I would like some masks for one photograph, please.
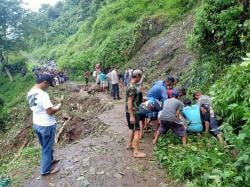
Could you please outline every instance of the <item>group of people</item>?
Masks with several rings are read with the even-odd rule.
[[[63,84],[67,82],[68,78],[66,74],[62,71],[58,71],[54,69],[50,69],[45,67],[36,67],[32,69],[32,71],[36,78],[37,79],[41,76],[47,74],[45,75],[49,75],[53,77],[53,84],[56,85]]]
[[[143,73],[141,70],[133,70],[130,82],[127,84],[126,91],[126,115],[129,131],[129,137],[127,147],[127,149],[134,149],[133,156],[137,158],[142,158],[147,155],[139,150],[139,141],[143,136],[144,130],[147,130],[150,125],[154,129],[154,135],[153,144],[157,143],[159,136],[166,133],[171,129],[173,133],[180,137],[184,146],[187,144],[187,135],[194,133],[199,135],[203,132],[210,133],[215,136],[222,145],[225,143],[218,127],[218,122],[212,107],[212,102],[210,97],[205,95],[198,91],[193,93],[193,101],[186,96],[186,89],[176,89],[175,87],[179,80],[178,77],[169,76],[164,80],[156,81],[148,91],[146,97],[142,97],[141,87],[137,85],[141,80]]]
[[[164,80],[159,80],[155,82],[144,97],[142,89],[143,71],[138,69],[134,70],[130,68],[124,73],[129,75],[124,76],[123,82],[126,87],[126,98],[125,103],[127,124],[129,129],[129,136],[127,145],[127,149],[132,149],[134,158],[143,158],[147,155],[139,150],[139,145],[140,139],[143,138],[144,131],[151,127],[154,129],[154,137],[153,144],[157,143],[159,137],[170,129],[181,139],[184,146],[187,142],[187,135],[191,133],[195,133],[199,134],[203,132],[212,134],[218,139],[221,144],[225,144],[220,132],[212,105],[211,98],[199,92],[193,93],[193,101],[187,97],[185,89],[176,89],[176,85],[179,81],[178,77],[169,76]],[[41,175],[47,175],[55,173],[59,171],[55,164],[59,161],[53,158],[53,152],[56,130],[56,126],[55,113],[59,111],[61,104],[54,106],[51,102],[50,98],[47,92],[49,86],[55,86],[55,82],[65,82],[59,78],[65,78],[63,73],[55,72],[49,72],[45,69],[41,69],[33,71],[36,76],[36,84],[32,87],[27,96],[28,103],[33,113],[33,127],[37,135],[39,141],[42,147],[41,166]],[[93,74],[97,83],[102,91],[109,88],[112,92],[113,99],[120,99],[119,90],[120,77],[115,67],[108,72],[102,71],[98,63]],[[89,78],[89,72],[84,73],[85,78]],[[88,80],[85,82],[88,84]]]
[[[113,69],[108,70],[104,69],[106,70],[101,69],[100,63],[95,65],[95,70],[93,71],[93,75],[94,79],[99,91],[105,93],[109,91],[110,95],[112,96],[114,100],[121,100],[119,88],[120,80],[118,72],[116,67],[111,68]],[[90,75],[89,71],[85,71],[83,74],[83,76],[85,80],[86,85],[88,85]]]

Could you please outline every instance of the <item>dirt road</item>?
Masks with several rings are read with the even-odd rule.
[[[107,127],[101,134],[88,136],[71,144],[61,147],[60,146],[56,148],[56,157],[62,158],[58,165],[61,169],[60,172],[54,175],[45,177],[39,177],[38,167],[31,179],[24,185],[28,187],[37,187],[58,186],[66,187],[103,186],[107,187],[132,186],[144,187],[163,186],[172,186],[166,179],[164,170],[159,168],[159,166],[154,159],[152,155],[152,134],[146,134],[142,142],[142,147],[147,154],[147,159],[134,159],[132,156],[132,152],[125,149],[126,145],[128,127],[127,129],[124,113],[124,100],[114,102],[109,99],[107,95],[101,95],[99,97],[105,100],[105,102],[113,102],[113,109],[104,112],[96,117],[100,128]]]

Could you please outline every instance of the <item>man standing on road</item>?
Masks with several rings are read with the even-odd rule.
[[[59,104],[54,108],[46,91],[51,85],[53,88],[53,77],[49,75],[45,74],[38,78],[36,83],[33,87],[28,93],[27,97],[29,104],[30,108],[33,113],[33,127],[36,133],[40,143],[42,147],[41,158],[41,175],[43,176],[56,173],[60,169],[52,166],[59,160],[53,160],[53,150],[56,131],[56,122],[54,114],[58,111],[61,104]]]
[[[90,75],[88,70],[84,72],[83,75],[83,76],[85,80],[85,84],[87,87],[89,80],[89,75]]]
[[[120,100],[121,99],[119,95],[119,79],[118,74],[116,68],[114,68],[112,72],[111,70],[110,77],[112,85],[112,93],[114,101],[116,99]]]
[[[138,158],[142,158],[146,157],[146,154],[139,151],[139,150],[140,128],[138,112],[139,112],[139,98],[140,88],[138,88],[137,84],[140,80],[142,76],[142,74],[141,70],[134,70],[132,74],[132,76],[131,80],[126,89],[126,116],[129,129],[129,138],[128,142],[127,149],[134,149],[133,157]],[[132,142],[134,142],[134,146],[133,148]]]

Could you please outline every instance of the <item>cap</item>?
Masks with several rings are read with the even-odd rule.
[[[138,69],[137,69],[133,71],[132,76],[139,76],[137,75],[142,76],[142,71]]]
[[[171,95],[173,97],[178,97],[179,95],[179,91],[175,89],[173,89]]]
[[[36,81],[38,84],[44,81],[47,81],[49,84],[49,86],[54,87],[53,80],[53,76],[52,76],[48,74],[41,74],[37,79]]]

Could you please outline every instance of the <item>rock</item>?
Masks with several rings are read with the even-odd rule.
[[[77,181],[84,180],[86,178],[83,176],[81,176],[76,179]]]
[[[83,187],[86,187],[90,185],[89,181],[86,179],[82,182]]]
[[[122,175],[118,173],[115,173],[114,176],[115,177],[118,179],[122,179]]]
[[[159,186],[160,187],[168,187],[168,184],[164,183],[160,183]]]
[[[102,170],[103,171],[96,172],[97,175],[102,175],[106,173]]]
[[[95,173],[95,168],[94,167],[90,167],[89,169],[89,173],[90,175],[94,175]]]
[[[54,187],[55,185],[56,184],[50,183],[49,182],[49,187]]]

